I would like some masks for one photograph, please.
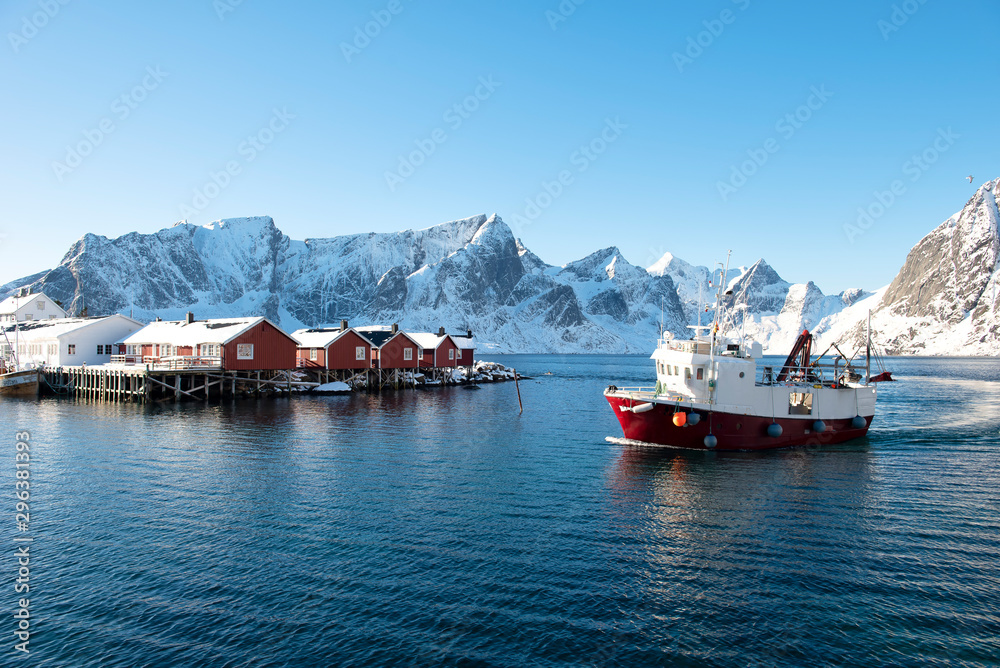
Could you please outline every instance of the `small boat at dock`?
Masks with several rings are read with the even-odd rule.
[[[30,369],[0,373],[0,397],[37,397],[39,392],[39,373],[37,369]]]
[[[37,397],[39,393],[39,370],[30,364],[21,365],[19,339],[19,324],[15,322],[14,333],[14,341],[9,340],[6,329],[2,331],[1,349],[5,352],[0,355],[0,398],[13,397]]]

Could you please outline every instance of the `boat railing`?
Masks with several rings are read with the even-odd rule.
[[[661,339],[658,344],[659,348],[685,353],[694,354],[707,355],[711,354],[711,342],[692,340],[671,340],[665,341]]]
[[[647,393],[652,394],[656,392],[656,388],[648,386],[626,386],[620,387],[614,386],[616,387],[615,391],[633,394]]]
[[[815,363],[804,367],[796,365],[783,366],[783,364],[758,366],[757,371],[756,383],[762,385],[792,384],[813,385],[838,385],[845,382],[854,382],[861,378],[855,366],[846,366],[839,360],[832,363]],[[784,369],[786,375],[779,383],[778,377]]]

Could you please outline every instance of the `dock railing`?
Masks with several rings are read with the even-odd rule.
[[[222,363],[221,356],[170,356],[160,358],[154,365],[155,369],[178,370],[203,369],[218,369],[222,367]]]
[[[125,354],[121,355],[111,355],[110,363],[129,366],[134,365],[146,365],[155,370],[187,370],[218,369],[222,368],[222,361],[220,356],[176,356],[158,357],[133,354]]]

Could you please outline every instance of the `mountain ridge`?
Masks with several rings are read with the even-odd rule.
[[[287,329],[340,323],[397,322],[410,329],[473,329],[480,341],[498,352],[650,352],[662,327],[686,339],[698,317],[711,318],[704,307],[716,290],[707,283],[720,274],[667,253],[647,269],[630,263],[615,245],[561,266],[550,265],[528,249],[497,214],[481,214],[419,229],[292,240],[267,216],[224,219],[200,227],[183,221],[150,234],[132,232],[113,239],[88,232],[71,245],[58,267],[0,285],[0,299],[25,286],[66,303],[69,312],[130,313],[139,318],[179,318],[192,309],[199,318],[263,314]],[[873,327],[892,354],[996,354],[1000,352],[997,292],[1000,281],[1000,179],[983,184],[961,210],[930,232],[914,246],[892,283],[872,292],[857,288],[825,296],[814,283],[793,284],[784,280],[762,257],[748,267],[731,268],[725,279],[732,332],[742,332],[761,342],[769,352],[783,353],[802,329],[811,329],[822,343],[838,339],[860,340],[869,308]]]

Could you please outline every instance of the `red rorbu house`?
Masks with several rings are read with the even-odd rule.
[[[229,371],[291,370],[296,367],[297,341],[264,317],[216,319],[196,321],[191,312],[184,321],[156,321],[136,332],[119,344],[119,359],[114,361],[145,364],[174,369],[214,368]]]
[[[418,368],[420,357],[420,345],[411,336],[399,330],[398,325],[394,324],[390,327],[378,326],[357,328],[358,333],[367,339],[372,343],[372,368],[384,370],[395,370],[414,369]]]
[[[321,370],[356,371],[372,369],[372,351],[378,347],[372,341],[348,326],[347,320],[341,322],[341,328],[325,328],[303,329],[294,332],[292,336],[298,344],[297,367]]]
[[[471,329],[467,331],[466,336],[461,336],[451,335],[451,338],[459,348],[460,357],[457,365],[470,367],[474,365],[474,358],[475,346]]]
[[[442,326],[437,334],[431,333],[411,333],[410,335],[421,347],[420,368],[443,368],[460,366],[461,350],[453,338],[445,333]]]

